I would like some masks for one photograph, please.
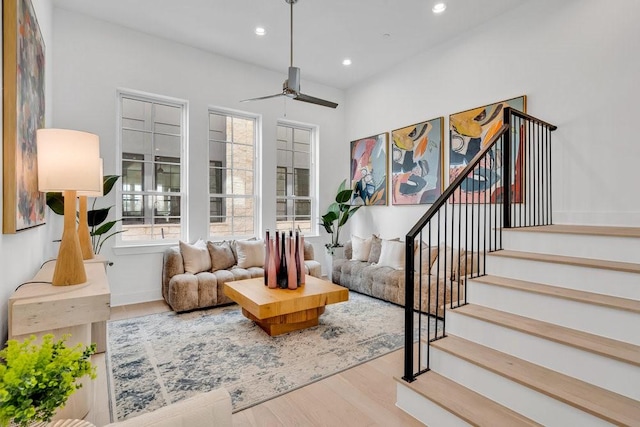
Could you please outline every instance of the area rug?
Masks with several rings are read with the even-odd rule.
[[[170,312],[117,321],[109,321],[108,328],[107,370],[109,378],[112,415],[114,420],[122,420],[219,387],[225,387],[231,395],[234,412],[244,409],[401,348],[404,343],[404,308],[352,292],[347,302],[327,306],[318,326],[273,337],[268,336],[264,331],[242,315],[237,305],[179,314]],[[432,332],[436,324],[435,319],[431,319]]]

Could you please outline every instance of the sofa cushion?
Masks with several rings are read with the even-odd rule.
[[[459,265],[461,261],[461,257],[464,257],[466,251],[453,248],[453,249],[449,246],[440,245],[438,248],[436,261],[431,266],[430,274],[434,276],[443,277],[453,280],[456,278]]]
[[[235,265],[236,261],[229,242],[225,241],[221,242],[208,242],[207,245],[211,260],[211,271],[213,272],[230,268]]]
[[[237,264],[239,268],[262,267],[264,264],[265,253],[264,242],[261,240],[235,240],[235,246],[237,257]]]
[[[380,259],[377,264],[380,266],[387,266],[399,270],[404,269],[405,263],[405,243],[399,240],[382,240]]]
[[[368,259],[367,260],[368,263],[376,263],[378,262],[380,257],[382,240],[378,236],[374,234],[375,235],[372,235],[371,247]]]
[[[194,244],[192,245],[182,241],[179,242],[180,250],[183,258],[184,268],[185,272],[195,274],[201,272],[211,270],[211,258],[207,249],[206,242],[199,240]]]
[[[361,238],[357,236],[351,236],[352,246],[352,256],[351,260],[358,261],[368,261],[371,249],[372,237],[367,239]]]

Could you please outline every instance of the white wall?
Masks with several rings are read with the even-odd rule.
[[[11,234],[0,234],[0,347],[6,341],[7,337],[8,306],[7,301],[17,286],[33,277],[44,260],[53,257],[58,246],[51,241],[57,237],[55,232],[57,221],[48,211],[45,225]],[[52,114],[52,52],[52,6],[49,0],[32,0],[45,46],[45,122],[50,125]],[[3,166],[0,162],[0,183],[2,179]],[[0,208],[0,223],[3,214]],[[3,190],[0,184],[0,195]],[[0,122],[2,122],[2,114],[0,114]]]
[[[54,9],[55,68],[54,73],[54,125],[93,132],[100,136],[106,174],[116,173],[116,88],[126,88],[188,100],[189,108],[189,240],[206,237],[208,216],[207,162],[196,161],[207,157],[208,106],[217,106],[245,111],[262,115],[263,142],[261,164],[263,180],[262,221],[264,228],[275,228],[275,201],[276,121],[282,118],[295,121],[320,125],[320,211],[325,210],[341,180],[348,177],[348,158],[336,163],[334,154],[344,143],[344,93],[339,90],[303,81],[304,92],[340,103],[337,110],[287,100],[285,108],[284,98],[254,103],[239,103],[239,100],[278,92],[286,75],[286,63],[280,73],[269,71],[60,9]],[[138,250],[112,248],[106,244],[102,253],[116,263],[108,271],[112,294],[112,306],[161,298],[162,253],[156,249],[142,253]],[[323,231],[319,238],[308,240],[315,244],[316,258],[323,258],[323,242],[327,240]],[[103,203],[115,204],[115,191]]]
[[[448,129],[448,114],[525,94],[528,98],[528,113],[559,126],[552,137],[554,223],[616,224],[640,226],[640,205],[637,171],[640,166],[640,144],[636,141],[640,93],[640,52],[638,48],[640,4],[637,0],[622,0],[605,4],[596,0],[536,0],[496,19],[487,25],[461,34],[457,39],[414,57],[411,61],[394,66],[392,70],[348,91],[346,117],[348,141],[443,115]],[[361,208],[351,224],[355,234],[363,236],[375,232],[387,237],[402,237],[425,211],[425,207],[389,206]]]

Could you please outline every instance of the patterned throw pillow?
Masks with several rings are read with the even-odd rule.
[[[191,245],[183,241],[179,241],[180,250],[183,258],[184,269],[186,273],[195,274],[201,272],[211,270],[211,259],[208,252],[206,243],[202,240],[198,240],[195,244]]]
[[[230,243],[226,241],[221,242],[208,242],[207,245],[209,251],[211,263],[211,271],[214,272],[219,270],[228,269],[234,266],[236,262]]]

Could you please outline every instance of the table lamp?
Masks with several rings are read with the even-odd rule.
[[[79,131],[64,129],[37,129],[37,138],[38,186],[40,192],[62,192],[65,200],[64,207],[64,227],[61,241],[52,281],[52,285],[72,285],[86,282],[86,275],[78,235],[76,229],[76,191],[100,191],[101,183],[96,178],[99,155],[99,139],[97,135]]]
[[[83,260],[93,259],[95,255],[89,229],[88,220],[87,197],[103,197],[103,159],[98,159],[99,166],[95,169],[99,171],[97,177],[99,181],[100,191],[77,191],[77,195],[79,200],[78,226],[77,230],[80,244]]]

